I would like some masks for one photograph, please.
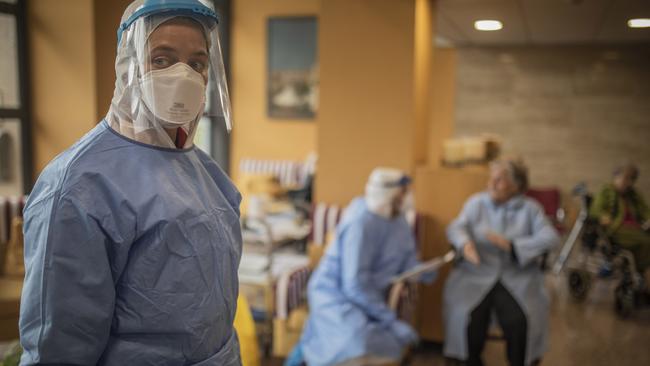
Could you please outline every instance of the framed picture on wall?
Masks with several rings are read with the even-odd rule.
[[[306,17],[273,17],[268,20],[268,45],[267,101],[269,117],[280,119],[300,119],[309,120],[314,119],[318,111],[319,87],[318,46],[317,41],[318,23],[316,17],[310,16]]]

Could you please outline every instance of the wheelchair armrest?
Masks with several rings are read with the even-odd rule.
[[[411,324],[413,323],[416,306],[418,291],[417,283],[404,281],[400,281],[393,284],[390,289],[388,294],[387,303],[388,307],[396,313],[399,319]]]
[[[397,312],[400,299],[402,295],[402,291],[404,291],[404,287],[407,286],[405,282],[400,281],[396,283],[390,288],[387,302],[390,309]]]

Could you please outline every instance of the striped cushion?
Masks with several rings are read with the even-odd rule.
[[[341,218],[344,211],[338,205],[331,205],[324,203],[320,203],[315,206],[312,215],[312,232],[310,238],[313,244],[321,246],[325,245],[327,240],[327,234],[335,231],[337,225]]]
[[[307,164],[298,161],[280,160],[242,159],[240,163],[240,173],[253,174],[269,174],[277,177],[280,183],[284,187],[292,187],[303,186],[306,182],[309,175],[314,173],[315,167],[313,164]]]
[[[283,319],[287,319],[291,311],[305,304],[307,300],[307,284],[312,270],[308,267],[303,267],[283,273],[276,284],[276,318]]]

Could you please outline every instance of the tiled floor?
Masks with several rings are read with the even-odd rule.
[[[650,365],[650,308],[639,309],[629,319],[623,320],[616,316],[613,309],[613,297],[614,281],[601,281],[595,282],[588,297],[584,303],[577,303],[570,298],[567,290],[564,276],[559,277],[548,275],[547,284],[552,299],[549,350],[543,359],[542,366],[605,366]],[[445,362],[441,355],[440,346],[426,345],[417,350],[410,364],[412,366],[444,366]],[[499,341],[489,341],[484,352],[484,361],[487,366],[506,366],[504,343]],[[282,365],[281,359],[266,362],[266,365]]]
[[[625,320],[620,319],[614,314],[613,297],[614,281],[601,281],[595,282],[586,301],[579,304],[571,299],[566,288],[565,277],[548,276],[547,283],[551,297],[551,317],[549,350],[543,360],[543,365],[576,366],[650,365],[650,308],[641,309]],[[489,341],[484,352],[484,360],[487,366],[496,366],[507,365],[503,341]],[[438,350],[420,350],[412,365],[444,365]]]

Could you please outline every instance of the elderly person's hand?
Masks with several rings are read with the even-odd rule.
[[[490,243],[507,252],[510,252],[512,248],[512,242],[501,235],[491,231],[486,234],[486,236]]]
[[[600,225],[605,226],[607,226],[611,224],[612,223],[612,219],[611,216],[607,215],[602,215],[599,220]]]
[[[475,265],[479,265],[480,263],[480,258],[473,242],[471,241],[467,241],[463,246],[463,258]]]
[[[650,231],[650,219],[646,220],[642,225],[642,229],[645,231]]]

